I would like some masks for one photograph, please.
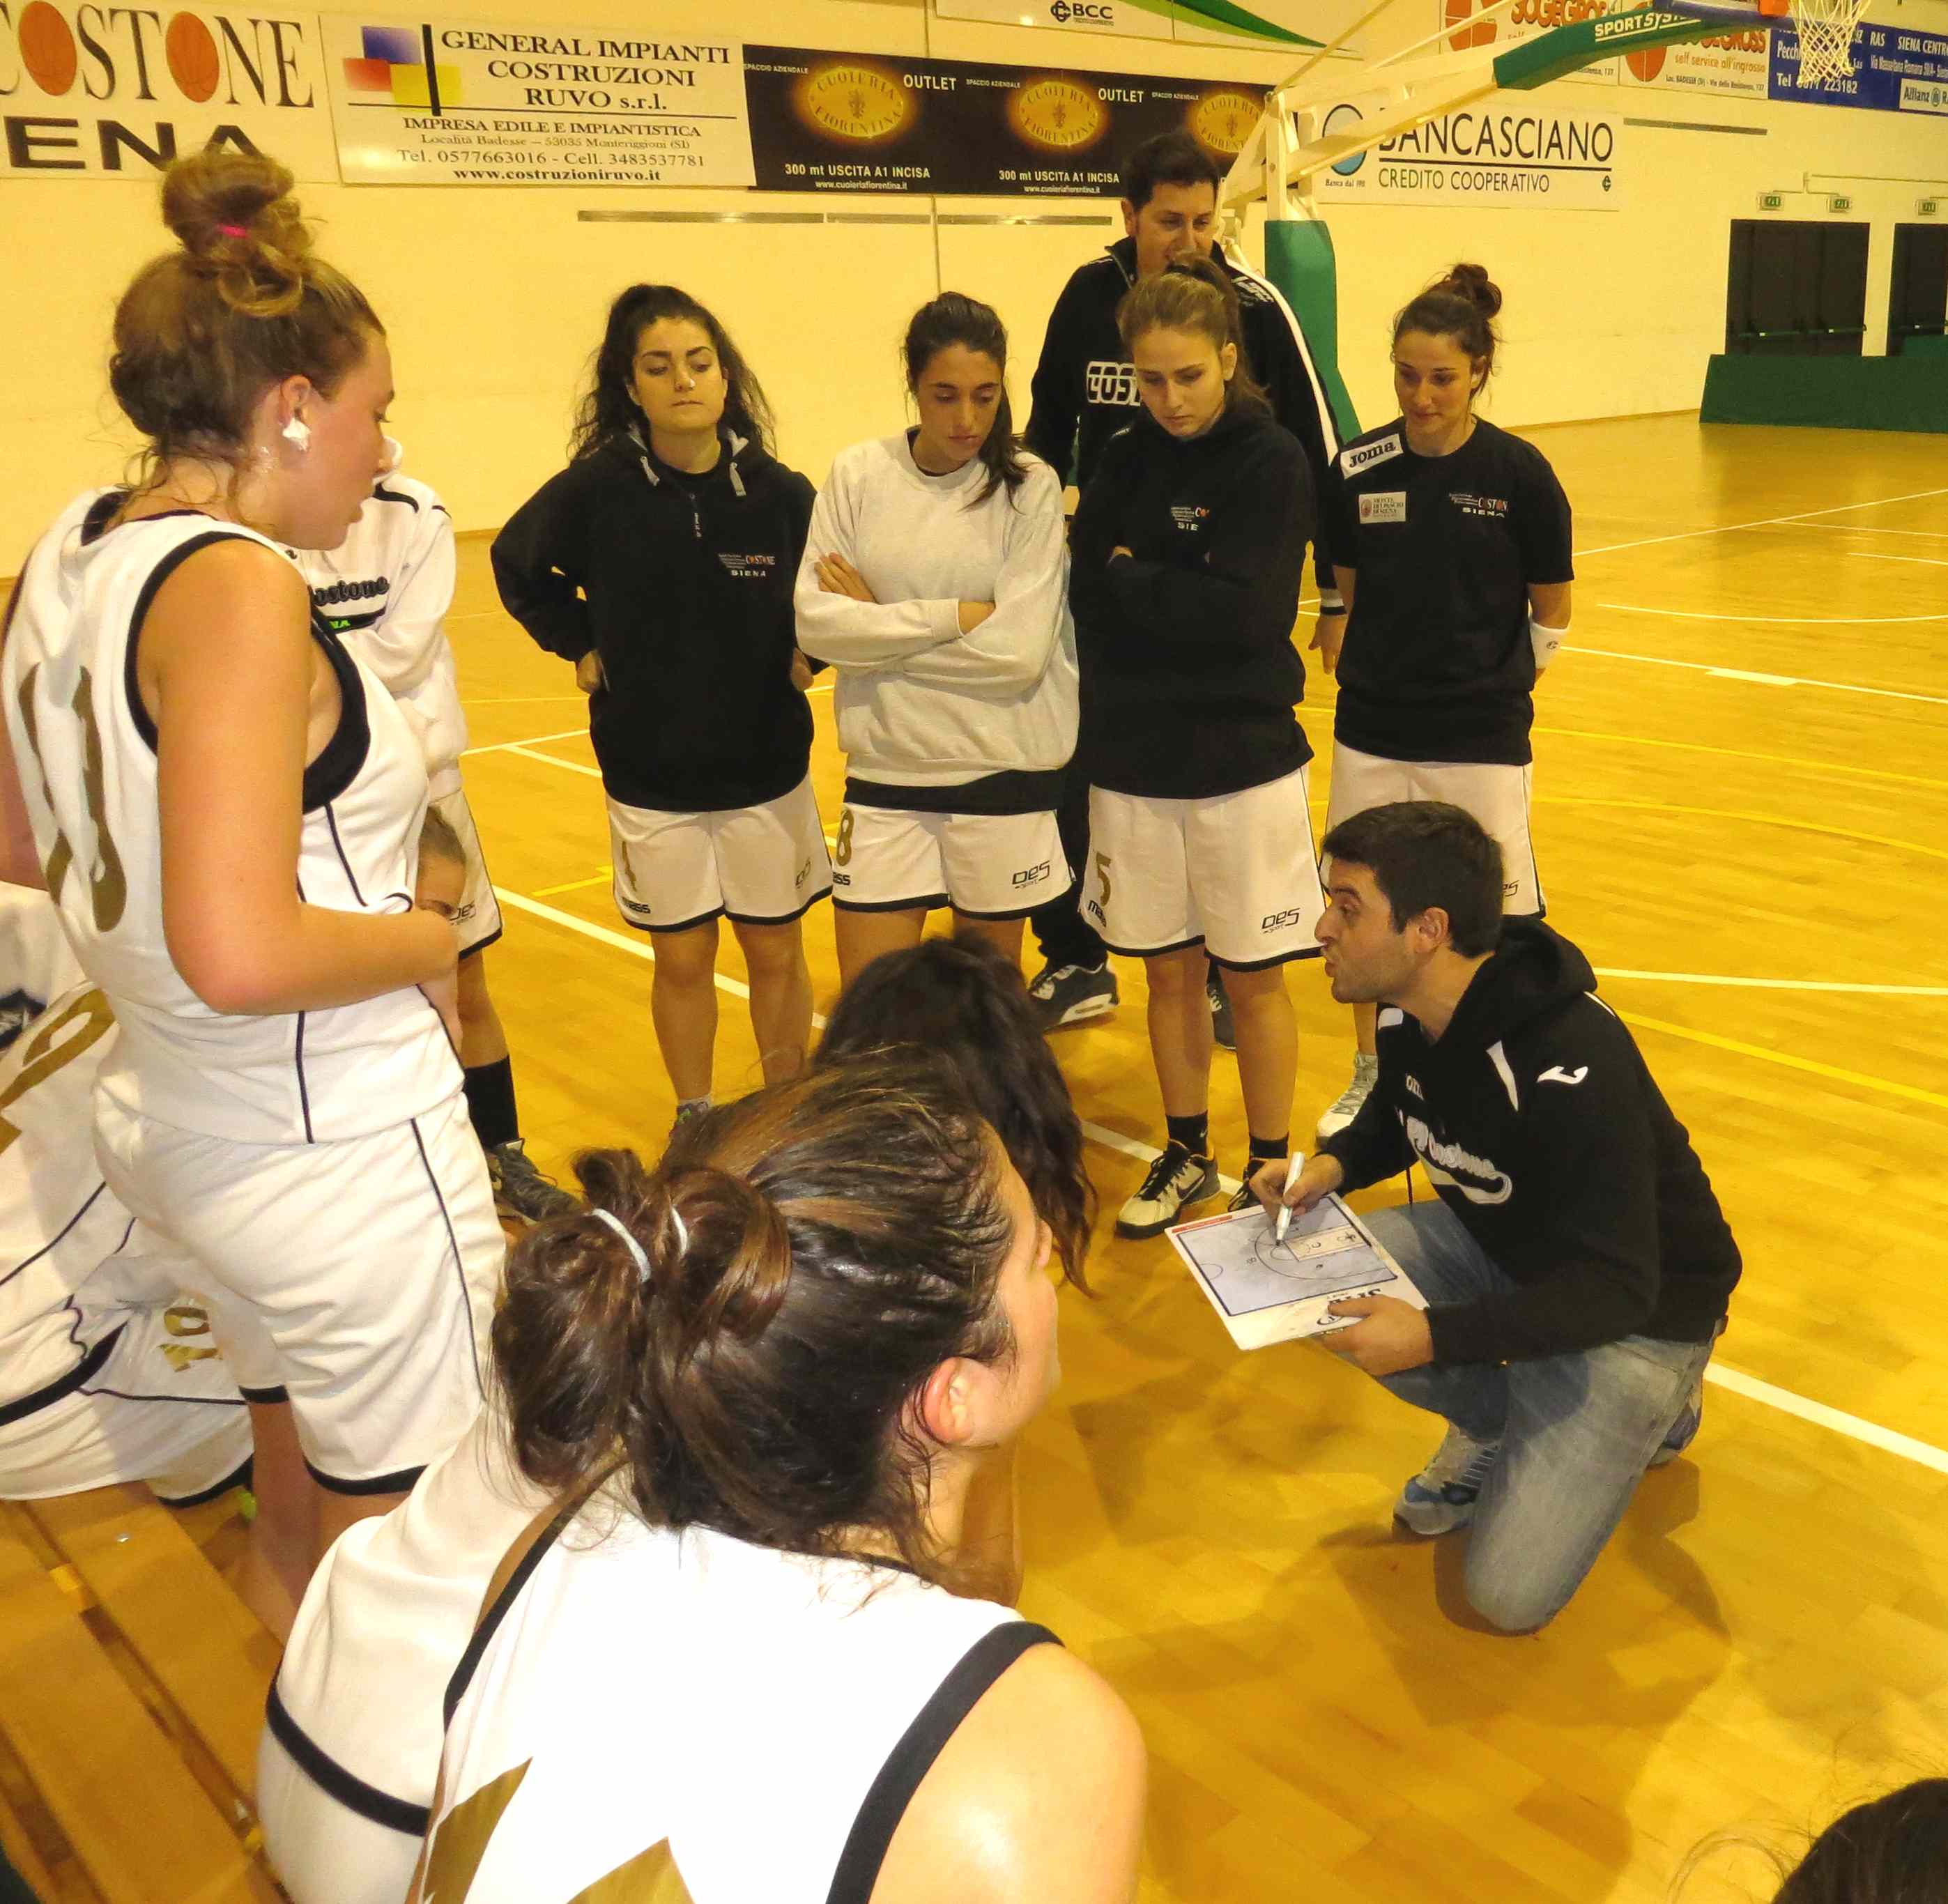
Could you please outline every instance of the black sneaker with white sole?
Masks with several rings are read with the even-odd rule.
[[[1171,1142],[1152,1165],[1137,1190],[1122,1206],[1115,1226],[1118,1236],[1140,1239],[1156,1236],[1177,1221],[1183,1210],[1216,1194],[1221,1184],[1214,1159],[1194,1155],[1182,1144]]]
[[[1219,1048],[1235,1053],[1237,1047],[1232,1006],[1221,976],[1214,968],[1207,981],[1207,998],[1211,1012],[1214,1043]]]
[[[498,1208],[529,1222],[538,1222],[579,1210],[580,1199],[560,1188],[538,1170],[526,1153],[523,1140],[515,1138],[485,1152],[490,1181]]]
[[[1028,985],[1028,993],[1041,1016],[1045,1032],[1089,1020],[1114,1012],[1120,1002],[1117,979],[1106,963],[1093,969],[1078,965],[1047,965]]]

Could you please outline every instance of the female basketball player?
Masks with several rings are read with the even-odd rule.
[[[1077,668],[1066,596],[1067,562],[1060,477],[1019,445],[1007,402],[1006,332],[993,309],[958,293],[945,293],[915,313],[903,341],[903,361],[919,426],[842,451],[816,507],[796,594],[800,647],[836,668],[836,715],[849,769],[835,854],[836,934],[842,976],[848,979],[878,954],[918,941],[929,909],[951,905],[958,929],[976,932],[1018,961],[1024,919],[1068,879],[1056,818],[1062,775],[1077,735]]]
[[[901,1904],[938,1896],[944,1870],[961,1896],[1109,1902],[1133,1897],[1144,1785],[1141,1738],[1121,1701],[1090,1670],[1000,1606],[945,1592],[969,1475],[981,1453],[1017,1434],[1043,1404],[1058,1375],[1047,1230],[998,1143],[944,1067],[883,1056],[832,1066],[684,1124],[655,1173],[622,1151],[583,1160],[591,1213],[544,1226],[524,1241],[494,1333],[518,1462],[529,1480],[567,1503],[542,1515],[502,1564],[476,1638],[448,1689],[446,1750],[417,1896],[451,1904],[560,1904],[604,1887],[616,1894]]]
[[[513,1465],[504,1413],[487,1410],[455,1448],[431,1467],[402,1507],[352,1530],[324,1556],[306,1594],[275,1682],[258,1771],[258,1808],[272,1862],[296,1904],[393,1904],[406,1887],[433,1791],[439,1750],[442,1694],[466,1646],[489,1577],[510,1545],[549,1498]],[[1024,1180],[1069,1279],[1081,1285],[1093,1206],[1078,1121],[1016,970],[984,944],[936,939],[876,960],[840,997],[813,1064],[824,1068],[892,1046],[926,1047],[951,1064]],[[1011,1605],[1021,1583],[1012,1443],[984,1451],[972,1465],[955,1555],[956,1586]]]
[[[199,1295],[251,1410],[259,1507],[241,1586],[268,1625],[284,1631],[318,1553],[350,1521],[386,1509],[464,1429],[482,1399],[475,1331],[490,1310],[504,1249],[449,1035],[427,991],[452,1000],[456,948],[450,903],[412,896],[427,778],[418,744],[392,699],[312,615],[302,576],[278,545],[326,548],[341,541],[384,464],[383,422],[392,380],[383,328],[358,290],[313,253],[284,167],[261,157],[212,151],[175,163],[163,179],[163,213],[180,245],[140,271],[116,312],[111,387],[150,447],[138,485],[77,504],[33,550],[18,589],[3,660],[7,726],[41,869],[85,969],[110,999],[119,1029],[95,1091],[95,1149],[110,1186],[130,1211],[195,1259]]]
[[[1570,623],[1572,570],[1570,505],[1542,451],[1476,415],[1474,405],[1494,369],[1501,295],[1481,266],[1463,263],[1403,309],[1395,318],[1391,354],[1401,417],[1347,446],[1333,466],[1322,506],[1322,531],[1349,614],[1347,621],[1322,621],[1314,645],[1338,683],[1328,829],[1369,807],[1403,800],[1444,800],[1470,812],[1502,848],[1506,912],[1539,917],[1544,906],[1529,833],[1533,687]],[[1375,1007],[1356,1006],[1357,1068],[1346,1090],[1318,1121],[1320,1140],[1350,1124],[1376,1079]]]
[[[1112,948],[1146,960],[1150,1040],[1168,1126],[1166,1148],[1118,1217],[1119,1234],[1152,1236],[1219,1186],[1208,1136],[1208,1075],[1212,1047],[1206,962],[1222,966],[1232,1003],[1250,1140],[1245,1179],[1261,1161],[1285,1155],[1296,1064],[1296,1026],[1283,966],[1318,952],[1311,927],[1322,908],[1307,805],[1307,744],[1292,712],[1303,691],[1304,668],[1290,640],[1313,516],[1312,485],[1301,445],[1273,420],[1245,364],[1235,293],[1217,265],[1198,259],[1139,281],[1119,306],[1118,322],[1144,407],[1131,426],[1106,445],[1074,519],[1072,597],[1089,691],[1082,749],[1091,779],[1091,863],[1083,882],[1084,910]]]
[[[751,1021],[768,1081],[790,1076],[802,1064],[812,1012],[801,919],[831,888],[830,862],[808,769],[812,726],[794,645],[791,591],[812,509],[811,485],[770,454],[770,411],[755,379],[715,315],[675,286],[637,284],[614,300],[571,447],[571,463],[517,511],[492,544],[492,564],[504,605],[542,647],[576,663],[578,684],[590,693],[591,736],[607,796],[617,907],[627,923],[650,933],[656,960],[650,1001],[656,1040],[683,1117],[709,1104],[717,1016],[715,972],[721,917],[728,916],[749,973]]]

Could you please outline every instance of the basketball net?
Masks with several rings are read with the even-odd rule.
[[[1800,48],[1799,82],[1802,87],[1817,88],[1851,77],[1853,69],[1850,49],[1854,29],[1865,9],[1867,0],[1796,0],[1792,9]]]

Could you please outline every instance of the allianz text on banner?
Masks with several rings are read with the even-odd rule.
[[[178,5],[168,9],[96,5],[88,0],[0,0],[0,177],[126,178],[150,185],[170,160],[212,145],[272,153],[304,181],[335,181],[338,176],[315,15],[232,8]]]

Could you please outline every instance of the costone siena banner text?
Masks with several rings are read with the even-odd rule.
[[[1142,140],[1167,130],[1188,130],[1227,169],[1258,124],[1264,94],[1249,82],[1214,82],[862,54],[833,53],[755,45],[746,48],[747,88],[757,186],[766,191],[934,193],[971,195],[1116,196],[1118,161]]]
[[[754,180],[741,45],[738,42],[547,23],[520,26],[357,14],[327,18],[324,29],[331,104],[346,184],[748,187]]]
[[[86,0],[0,0],[0,176],[132,179],[152,187],[158,171],[175,158],[211,146],[272,152],[302,181],[333,181],[340,175],[326,101],[317,17],[223,6],[176,5],[166,9],[92,4]]]

